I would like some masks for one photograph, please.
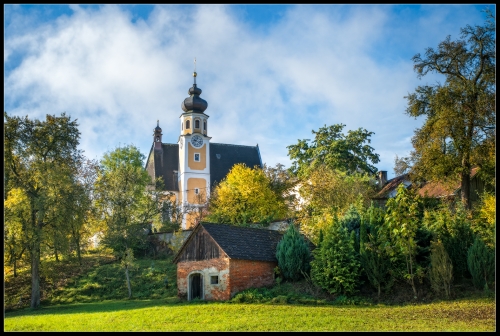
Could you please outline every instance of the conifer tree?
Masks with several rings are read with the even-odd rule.
[[[295,281],[300,279],[303,273],[301,272],[308,273],[310,269],[310,252],[308,244],[305,239],[300,233],[293,223],[290,225],[277,246],[276,256],[278,261],[278,265],[285,279]]]

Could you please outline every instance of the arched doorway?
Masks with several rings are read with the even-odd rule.
[[[189,300],[192,300],[196,298],[203,299],[203,275],[199,273],[194,273],[190,275],[189,280]]]

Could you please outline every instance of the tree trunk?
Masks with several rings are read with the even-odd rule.
[[[40,304],[40,240],[39,229],[37,228],[35,232],[32,248],[31,255],[31,278],[32,282],[31,295],[31,303],[30,307],[33,309],[39,308]]]
[[[128,298],[130,299],[132,294],[131,291],[131,286],[130,279],[129,275],[128,266],[125,266],[125,271],[127,284],[128,290]]]
[[[463,170],[461,174],[461,200],[466,209],[471,209],[470,194],[470,174],[471,168],[469,163],[464,163],[463,166]]]

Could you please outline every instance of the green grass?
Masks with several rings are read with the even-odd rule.
[[[198,303],[189,303],[178,300],[140,300],[106,301],[98,303],[71,304],[47,307],[34,311],[27,309],[6,313],[4,320],[4,331],[492,331],[496,330],[495,303],[493,298],[439,302],[426,304],[395,306],[337,306],[333,305],[317,306],[281,304],[247,304],[224,302]]]

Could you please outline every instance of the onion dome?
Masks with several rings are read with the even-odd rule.
[[[185,99],[181,105],[182,110],[185,112],[195,112],[202,113],[206,110],[208,106],[207,102],[203,99],[198,96],[202,93],[202,90],[196,86],[196,72],[194,72],[193,75],[195,82],[192,87],[188,91],[189,97]]]
[[[159,120],[157,120],[157,125],[154,130],[156,132],[161,132],[162,130],[159,126]]]

